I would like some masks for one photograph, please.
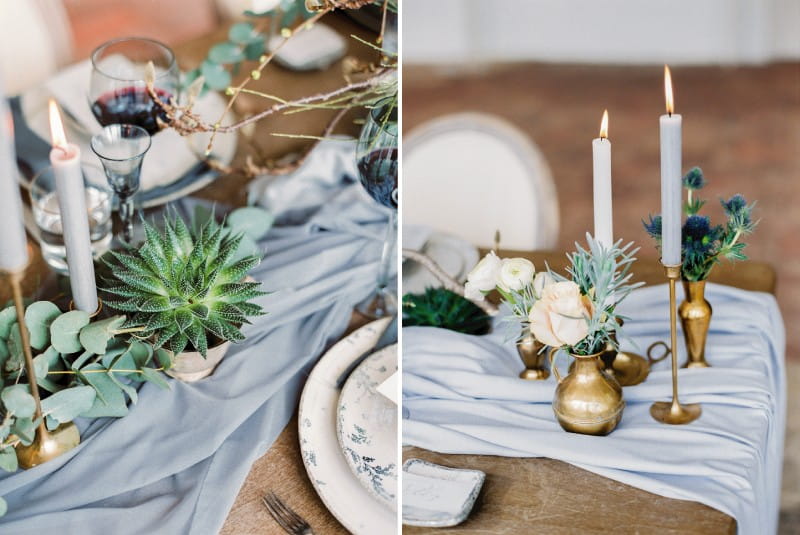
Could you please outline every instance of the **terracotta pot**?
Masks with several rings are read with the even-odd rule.
[[[551,370],[558,380],[553,403],[553,410],[562,428],[570,432],[593,435],[606,435],[613,431],[621,419],[625,404],[622,394],[622,388],[612,374],[605,370],[600,358],[601,352],[591,355],[570,355],[575,359],[574,366],[568,375],[562,377],[552,360],[558,349],[553,347],[549,353]]]
[[[170,376],[185,382],[192,382],[200,380],[212,374],[216,367],[225,355],[230,345],[230,341],[225,341],[208,349],[205,359],[199,352],[193,351],[185,351],[177,355],[174,360],[173,367],[164,372]]]
[[[705,299],[704,294],[706,280],[700,281],[683,281],[686,300],[682,302],[678,309],[678,313],[682,326],[688,358],[687,362],[684,366],[690,368],[704,368],[710,366],[705,359],[705,348],[712,312],[712,307]]]

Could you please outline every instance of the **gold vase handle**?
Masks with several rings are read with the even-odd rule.
[[[647,354],[649,362],[652,365],[665,359],[671,354],[671,350],[669,346],[663,341],[657,341],[650,345],[647,350]],[[657,356],[653,356],[653,351],[659,347],[663,347],[663,354]]]
[[[551,347],[548,352],[548,358],[550,363],[550,367],[552,372],[556,378],[559,385],[562,381],[562,377],[555,364],[554,355],[557,355],[560,348],[556,347]]]

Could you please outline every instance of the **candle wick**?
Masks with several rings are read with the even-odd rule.
[[[62,151],[63,155],[65,156],[69,156],[69,152],[68,148],[62,145],[55,145],[54,149],[55,148],[61,151]]]

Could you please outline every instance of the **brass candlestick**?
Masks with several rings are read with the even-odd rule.
[[[80,436],[77,427],[72,422],[59,425],[55,430],[49,431],[46,427],[41,408],[41,400],[36,380],[28,330],[25,321],[21,282],[25,268],[18,271],[5,273],[11,285],[21,342],[25,359],[25,366],[31,394],[35,401],[35,408],[34,419],[39,421],[34,439],[30,445],[19,443],[16,447],[17,456],[20,466],[25,469],[33,467],[55,458],[75,448],[80,442]]]
[[[670,350],[672,365],[672,384],[673,396],[671,402],[654,402],[649,411],[653,418],[662,423],[678,425],[692,422],[701,415],[701,405],[695,404],[681,405],[678,400],[678,383],[677,338],[676,288],[676,282],[681,276],[681,265],[663,265],[669,282],[670,300],[670,324],[671,346]]]

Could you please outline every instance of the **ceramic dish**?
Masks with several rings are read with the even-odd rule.
[[[467,518],[477,498],[485,478],[485,474],[477,470],[448,468],[419,459],[408,459],[403,466],[403,524],[430,527],[443,527],[457,525]]]
[[[397,406],[378,392],[377,388],[397,370],[397,345],[391,345],[369,356],[352,373],[342,389],[337,410],[337,436],[345,458],[352,471],[367,491],[391,509],[396,512],[397,474]]]
[[[300,446],[303,461],[311,482],[325,505],[344,527],[356,535],[371,535],[396,532],[396,514],[377,501],[361,484],[350,469],[341,452],[336,435],[336,412],[340,391],[336,386],[341,376],[358,359],[373,348],[391,322],[392,318],[383,318],[360,328],[333,346],[320,360],[309,375],[300,400],[298,421]]]

